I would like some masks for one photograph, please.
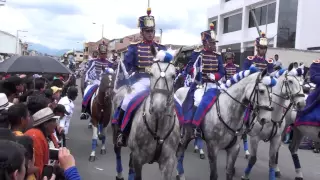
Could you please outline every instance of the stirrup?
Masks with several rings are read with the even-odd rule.
[[[120,133],[117,138],[117,141],[116,142],[118,147],[126,147],[126,142],[125,135],[122,133]]]
[[[199,137],[202,138],[202,132],[200,128],[199,127],[195,127],[194,130],[194,134],[195,138]]]

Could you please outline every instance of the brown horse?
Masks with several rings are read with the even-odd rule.
[[[100,153],[103,155],[106,154],[105,142],[106,140],[106,128],[111,118],[112,112],[112,101],[114,94],[113,87],[114,89],[115,78],[115,74],[107,73],[102,75],[102,78],[101,83],[95,94],[94,94],[92,98],[91,109],[91,119],[93,132],[92,141],[92,151],[89,158],[89,161],[93,162],[96,158],[95,153],[96,148],[98,139],[102,141],[102,145]]]

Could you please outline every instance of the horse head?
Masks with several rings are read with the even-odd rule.
[[[244,93],[239,91],[239,93],[243,93],[242,102],[243,102],[248,105],[248,106],[252,111],[253,109],[253,115],[257,117],[256,120],[262,125],[266,123],[267,122],[271,121],[271,111],[272,113],[273,109],[271,106],[271,87],[273,87],[278,82],[271,76],[267,75],[267,71],[266,69],[261,72],[257,72],[257,71],[256,67],[251,66],[249,70],[243,71],[241,76],[248,76],[248,77],[245,83],[241,84],[245,86],[244,89]],[[255,72],[255,73],[249,76],[250,72]]]
[[[305,96],[303,92],[303,90],[300,84],[299,77],[303,76],[303,69],[299,68],[295,68],[294,69],[292,65],[290,65],[288,70],[282,69],[277,72],[275,76],[279,79],[277,85],[273,88],[275,89],[275,93],[279,93],[275,96],[278,96],[283,99],[290,100],[290,103],[293,103],[294,107],[298,110],[302,110],[305,106],[306,104],[305,100]]]
[[[149,72],[150,74],[151,95],[150,112],[165,112],[169,108],[173,107],[169,107],[173,101],[173,96],[174,90],[173,86],[176,73],[175,67],[171,62],[175,56],[178,51],[172,50],[168,50],[166,51],[162,50],[158,51],[154,46],[151,46],[151,51],[154,57],[154,60]]]
[[[105,98],[109,97],[114,94],[113,91],[113,90],[115,83],[115,76],[116,76],[113,69],[111,68],[105,68],[105,70],[103,72],[100,85],[99,88],[99,92],[104,92],[105,94]]]

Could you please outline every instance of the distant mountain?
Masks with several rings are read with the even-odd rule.
[[[66,52],[70,50],[71,49],[53,49],[48,47],[41,44],[33,43],[29,43],[29,45],[28,49],[30,50],[34,50],[39,52],[43,54],[53,55],[54,56],[60,56],[62,55]]]

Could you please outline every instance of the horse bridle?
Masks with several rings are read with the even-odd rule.
[[[266,88],[268,92],[270,105],[269,106],[261,105],[259,103],[259,90],[260,92],[259,85],[262,78],[260,78],[261,74],[261,72],[257,77],[254,87],[249,97],[249,102],[250,103],[246,104],[243,102],[241,102],[233,97],[225,90],[223,90],[228,96],[241,105],[247,108],[251,111],[252,111],[252,115],[253,117],[248,120],[252,120],[245,123],[244,122],[238,130],[234,130],[228,125],[226,123],[223,119],[220,112],[219,102],[219,98],[217,98],[217,104],[216,106],[217,110],[217,114],[219,118],[219,119],[233,134],[238,135],[243,135],[239,133],[243,127],[244,123],[245,125],[246,123],[247,129],[253,124],[255,118],[260,111],[261,109],[269,111],[273,111],[273,107],[271,107],[271,98],[270,93],[268,88]]]
[[[171,91],[170,89],[167,78],[166,77],[166,73],[171,64],[172,65],[173,65],[172,63],[168,63],[164,71],[161,68],[159,64],[160,61],[154,61],[154,63],[156,63],[158,68],[160,72],[160,76],[157,78],[155,84],[154,82],[154,86],[151,90],[151,92],[150,97],[151,97],[150,101],[150,105],[154,104],[153,103],[153,96],[155,93],[159,93],[163,94],[167,96],[166,108],[168,108],[173,100],[173,98],[174,88],[172,87]],[[164,80],[166,85],[166,89],[162,89],[156,88],[157,83],[162,79]],[[150,114],[152,111],[152,109],[149,109]],[[152,72],[151,74],[150,72],[150,76],[153,76]]]

